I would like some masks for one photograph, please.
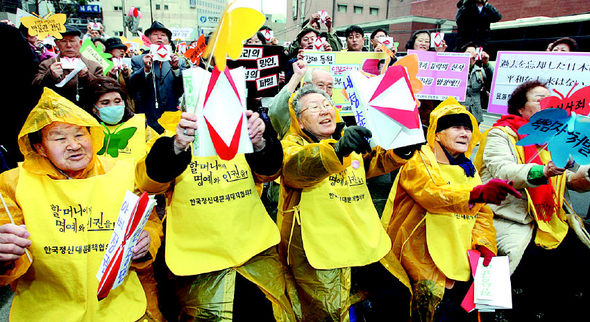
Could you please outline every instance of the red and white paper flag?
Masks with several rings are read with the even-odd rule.
[[[127,191],[110,241],[96,276],[99,281],[97,296],[99,301],[105,298],[109,293],[111,289],[114,289],[123,283],[128,272],[133,254],[132,250],[138,242],[141,233],[156,202],[153,196],[149,196],[144,192],[140,197],[129,191]]]

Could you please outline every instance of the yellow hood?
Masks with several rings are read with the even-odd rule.
[[[435,137],[438,120],[443,116],[454,114],[467,114],[470,118],[473,130],[472,131],[472,137],[468,149],[464,155],[469,158],[474,148],[479,142],[482,136],[477,122],[474,116],[462,105],[453,97],[448,97],[431,112],[430,117],[430,123],[427,134],[427,141],[433,152],[435,148]]]
[[[39,131],[46,126],[56,122],[60,122],[89,127],[92,140],[93,150],[93,160],[89,163],[88,169],[92,167],[96,158],[96,154],[103,144],[104,136],[103,130],[101,126],[94,117],[65,98],[48,88],[44,88],[43,93],[38,103],[29,114],[19,134],[18,139],[19,148],[25,159],[23,166],[28,170],[37,174],[54,174],[56,170],[49,160],[41,155],[30,145],[29,134]]]
[[[302,131],[298,122],[295,112],[293,108],[292,101],[295,95],[296,91],[291,96],[288,102],[289,106],[290,120],[290,128],[287,133],[295,134],[304,138],[309,142],[313,142],[314,140],[308,136],[305,132]],[[337,124],[342,122],[338,109],[334,106],[335,114],[335,120]]]

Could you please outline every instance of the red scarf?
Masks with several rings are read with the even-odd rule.
[[[555,198],[556,194],[551,181],[550,177],[548,184],[541,185],[537,187],[532,187],[526,188],[535,208],[538,219],[545,222],[549,222],[553,215],[559,210]],[[520,127],[528,123],[529,122],[520,116],[512,115],[503,115],[493,126],[505,126],[511,128],[516,134]],[[539,155],[535,156],[531,161],[530,158],[537,153],[539,146],[537,145],[523,146],[524,150],[525,162],[535,163],[540,165],[544,165]],[[521,139],[525,136],[517,134],[519,139]]]

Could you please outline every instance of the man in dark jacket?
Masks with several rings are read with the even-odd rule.
[[[457,29],[458,29],[456,50],[458,50],[469,42],[473,42],[476,46],[486,47],[490,36],[490,23],[498,22],[502,17],[498,10],[486,0],[459,0],[457,4],[458,9],[456,17]]]
[[[132,57],[132,73],[129,82],[129,89],[135,99],[136,107],[136,111],[140,113],[145,113],[148,125],[161,134],[164,130],[157,121],[164,111],[173,111],[177,110],[179,99],[183,92],[182,75],[181,70],[186,68],[183,61],[176,54],[170,54],[170,61],[155,61],[150,53]],[[154,21],[151,27],[146,30],[145,34],[150,40],[152,44],[161,45],[170,45],[172,35],[171,31],[158,21]]]

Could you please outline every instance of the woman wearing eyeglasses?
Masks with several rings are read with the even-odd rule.
[[[367,178],[384,174],[400,167],[413,153],[414,148],[401,148],[394,151],[376,147],[371,149],[367,140],[371,135],[370,131],[358,125],[344,129],[328,95],[313,85],[306,85],[293,95],[290,106],[291,126],[282,142],[284,155],[280,193],[278,223],[281,234],[280,255],[285,258],[296,284],[301,306],[303,320],[316,321],[340,321],[348,318],[351,288],[351,277],[370,301],[372,309],[361,312],[366,319],[386,320],[385,312],[395,311],[400,321],[407,312],[409,303],[408,278],[397,260],[390,256],[391,242],[380,222],[366,184]],[[370,280],[380,284],[371,285]]]

